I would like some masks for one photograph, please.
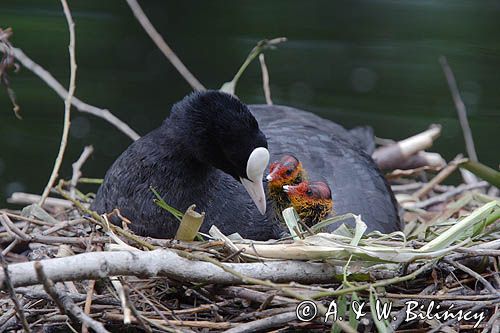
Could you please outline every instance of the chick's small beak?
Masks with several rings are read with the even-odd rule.
[[[277,178],[279,167],[274,167],[273,169],[271,165],[271,172],[266,176],[266,180],[269,182],[273,182],[272,181],[277,179],[278,177]]]

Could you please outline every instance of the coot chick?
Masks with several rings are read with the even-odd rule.
[[[259,125],[246,106],[233,96],[215,91],[192,93],[173,106],[171,113],[161,126],[136,141],[121,154],[108,171],[91,207],[99,213],[110,212],[117,207],[123,215],[132,221],[130,227],[136,234],[158,237],[173,237],[179,225],[177,221],[153,202],[154,196],[149,187],[155,188],[171,206],[184,211],[193,203],[197,205],[197,210],[206,212],[207,219],[200,229],[206,233],[213,223],[225,234],[240,233],[243,237],[258,240],[265,240],[279,237],[280,229],[266,213],[266,203],[262,180],[269,158],[266,138],[259,128]]]
[[[300,183],[306,179],[306,173],[300,161],[294,156],[289,154],[282,156],[280,160],[271,163],[269,170],[269,174],[266,176],[267,186],[269,193],[269,198],[272,202],[277,216],[281,216],[281,212],[286,208],[290,207],[290,201],[288,196],[282,186],[289,185],[295,185]]]
[[[304,181],[297,185],[286,185],[282,187],[290,199],[291,204],[296,211],[303,222],[310,227],[318,223],[326,217],[332,210],[333,204],[331,191],[328,185],[324,182],[319,181],[311,182]]]
[[[332,185],[332,198],[335,205],[335,211],[338,215],[349,213],[360,215],[367,224],[367,232],[376,230],[386,233],[402,230],[397,209],[397,203],[391,190],[386,181],[369,154],[373,149],[374,144],[373,135],[370,128],[362,127],[349,131],[337,124],[308,112],[289,107],[276,105],[249,105],[250,110],[257,120],[262,131],[267,137],[271,160],[277,160],[284,155],[292,155],[306,167],[309,179],[321,181]],[[326,231],[332,231],[336,229],[337,225],[326,226]],[[350,219],[347,224],[354,227],[355,223],[354,219]]]

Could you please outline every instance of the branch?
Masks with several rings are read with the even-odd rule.
[[[141,251],[93,252],[67,257],[42,260],[44,271],[48,278],[55,282],[64,281],[99,279],[115,275],[148,277],[159,276],[165,276],[182,281],[228,284],[242,283],[244,279],[240,276],[256,279],[269,280],[279,282],[294,281],[300,283],[326,283],[331,282],[331,277],[340,272],[337,268],[328,264],[296,261],[273,261],[262,263],[221,263],[225,268],[242,275],[236,276],[209,262],[185,259],[181,257],[172,250],[164,249],[150,251]],[[32,262],[10,264],[8,268],[13,287],[34,285],[39,283]],[[6,289],[4,273],[0,271],[0,289]]]
[[[62,98],[67,99],[68,92],[50,73],[27,56],[21,49],[12,47],[13,48],[7,49],[4,45],[0,44],[0,51],[4,53],[9,52],[26,68],[33,72],[36,75],[58,94]],[[129,126],[114,115],[107,109],[103,109],[87,104],[75,97],[73,97],[71,103],[78,111],[91,114],[107,121],[133,140],[136,140],[141,137],[132,129]]]
[[[425,131],[408,138],[386,146],[383,146],[375,150],[372,157],[377,164],[379,168],[385,170],[389,169],[400,168],[400,165],[405,163],[409,158],[415,154],[432,146],[434,141],[441,133],[441,126],[433,124]]]
[[[265,39],[258,42],[256,46],[252,49],[243,63],[231,81],[225,83],[221,86],[220,91],[235,95],[236,86],[241,76],[252,61],[262,52],[267,49],[271,49],[276,48],[277,44],[287,41],[287,37],[277,37],[269,40]]]
[[[136,0],[126,0],[129,6],[137,19],[146,32],[156,45],[186,81],[190,84],[193,89],[202,91],[206,89],[187,68],[168,45],[160,34],[159,34],[150,21]]]
[[[70,184],[70,194],[72,198],[75,198],[75,192],[78,181],[78,180],[81,176],[81,168],[85,162],[92,153],[93,151],[93,147],[91,146],[86,146],[78,160],[73,163],[72,166],[73,171],[72,178]]]
[[[83,310],[74,303],[71,297],[67,294],[57,289],[52,280],[47,276],[41,263],[38,261],[33,264],[39,281],[43,284],[45,290],[55,303],[63,315],[66,313],[73,323],[77,324],[81,322],[92,328],[95,332],[102,333],[110,333],[105,329],[103,324],[91,318],[83,312]],[[62,0],[63,3],[66,0]]]
[[[5,284],[9,292],[10,297],[14,304],[15,309],[18,316],[22,324],[23,328],[25,332],[30,333],[31,331],[28,323],[25,316],[24,311],[16,295],[16,293],[10,279],[7,263],[3,254],[0,253],[0,263],[3,269],[5,281]]]
[[[454,75],[447,61],[446,57],[442,56],[439,59],[439,60],[448,83],[449,88],[458,114],[460,125],[461,125],[465,141],[467,153],[469,157],[472,161],[477,162],[478,160],[474,144],[472,133],[467,117],[467,112],[464,104],[461,98],[456,82]]]
[[[39,204],[41,207],[48,196],[49,192],[58,176],[59,170],[63,159],[68,137],[70,125],[70,115],[71,101],[73,97],[75,89],[76,73],[77,64],[76,66],[75,45],[75,25],[69,8],[65,0],[61,0],[62,5],[69,29],[70,40],[68,48],[69,48],[70,62],[70,80],[68,94],[66,97],[65,101],[64,124],[59,151],[49,180],[43,192]]]
[[[262,74],[263,88],[267,105],[273,105],[273,103],[271,97],[271,93],[269,83],[269,75],[267,67],[265,61],[265,57],[263,53],[262,52],[259,56],[259,60],[261,67]]]

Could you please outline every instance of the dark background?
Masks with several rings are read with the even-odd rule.
[[[254,44],[260,39],[285,36],[290,40],[267,55],[273,101],[309,110],[349,127],[361,124],[371,124],[379,137],[401,139],[425,129],[432,123],[443,124],[443,134],[433,148],[448,159],[465,150],[461,131],[447,85],[438,61],[440,55],[447,56],[466,104],[480,161],[497,169],[499,162],[498,148],[500,123],[500,6],[498,1],[428,1],[422,0],[400,1],[182,1],[140,1],[153,23],[186,65],[205,86],[218,89],[223,82],[230,80]],[[109,109],[142,135],[152,129],[166,117],[172,104],[192,90],[164,57],[135,20],[125,1],[77,0],[70,3],[75,22],[78,71],[76,96],[90,104]],[[13,191],[42,192],[56,157],[62,130],[64,102],[39,79],[24,68],[18,74],[10,75],[25,120],[16,120],[4,89],[0,90],[0,204]],[[41,0],[1,0],[0,5],[0,28],[14,28],[13,44],[22,49],[35,61],[47,69],[66,87],[69,81],[68,30],[59,1]],[[74,111],[69,143],[61,173],[62,177],[71,178],[71,163],[76,160],[85,145],[93,144],[96,151],[83,168],[84,176],[101,178],[112,162],[131,142],[129,138],[101,119]],[[240,81],[236,92],[245,103],[264,103],[258,60],[251,65]]]

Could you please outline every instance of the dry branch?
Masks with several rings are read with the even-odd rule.
[[[271,94],[269,82],[269,75],[265,60],[265,56],[262,52],[259,56],[259,61],[261,66],[262,76],[263,88],[267,105],[273,105],[272,99],[271,98]]]
[[[460,95],[453,72],[447,61],[446,57],[440,56],[439,60],[446,78],[450,90],[457,112],[464,137],[467,153],[471,161],[478,162],[477,154],[475,148],[472,132],[468,121],[466,108]],[[466,183],[471,184],[477,182],[477,179],[470,171],[466,170],[460,169],[463,178]]]
[[[69,8],[65,0],[61,0],[61,1],[68,26],[70,39],[68,49],[69,47],[70,63],[70,80],[68,93],[65,99],[64,123],[58,155],[57,155],[52,172],[50,176],[47,184],[42,194],[39,204],[41,207],[48,196],[49,192],[58,176],[59,171],[63,158],[69,133],[70,123],[70,115],[71,103],[76,87],[76,70],[77,68],[75,50],[75,25]]]
[[[41,200],[41,196],[35,194],[20,192],[13,192],[7,200],[8,203],[23,205],[27,205],[37,203]],[[67,200],[58,198],[47,197],[42,207],[53,207],[70,208],[73,206],[71,202]]]
[[[166,276],[182,281],[228,284],[241,283],[242,279],[233,275],[210,263],[185,259],[168,249],[162,249],[146,252],[139,251],[133,252],[126,251],[86,253],[68,257],[43,260],[44,270],[48,278],[56,282],[62,281],[96,279],[117,275],[150,277],[157,276]],[[296,261],[275,261],[263,263],[248,263],[238,264],[228,263],[223,265],[247,277],[279,282],[294,281],[302,283],[318,283],[331,281],[331,276],[339,273],[339,269],[324,263],[312,263]],[[32,262],[9,265],[9,270],[14,287],[37,284],[38,280]],[[1,290],[5,288],[5,279],[2,273],[0,279]]]
[[[157,31],[152,24],[136,0],[127,0],[127,2],[134,14],[137,19],[149,36],[165,56],[177,70],[186,81],[190,84],[193,89],[198,90],[205,90],[205,88],[188,69],[182,62],[168,45],[163,38]]]
[[[48,71],[36,63],[31,59],[19,48],[12,47],[10,51],[15,58],[26,68],[30,70],[42,80],[62,98],[67,99],[68,92]],[[86,103],[75,97],[71,100],[72,104],[78,111],[91,114],[107,121],[133,140],[136,140],[141,137],[131,128],[108,110],[99,108]],[[0,44],[0,51],[4,53],[9,51],[4,45]]]
[[[439,59],[439,60],[446,78],[458,115],[460,124],[461,125],[465,141],[467,153],[471,160],[477,162],[478,160],[471,129],[467,117],[467,112],[464,104],[461,98],[454,75],[447,61],[446,57],[442,56]]]
[[[78,324],[78,322],[84,323],[98,333],[110,333],[105,329],[103,324],[93,319],[84,313],[82,309],[76,305],[68,295],[57,288],[49,277],[45,273],[42,264],[39,262],[35,262],[33,266],[34,266],[39,282],[42,282],[45,290],[56,304],[62,314],[67,314],[74,324]]]
[[[389,169],[400,168],[400,165],[404,164],[408,158],[420,151],[424,150],[432,146],[433,142],[441,133],[441,125],[431,125],[429,129],[411,137],[389,145],[380,147],[381,148],[376,149],[372,156],[380,169]]]
[[[70,184],[71,188],[70,189],[70,196],[75,199],[75,191],[78,181],[82,174],[81,172],[81,168],[85,162],[92,153],[93,151],[93,147],[91,146],[86,146],[83,151],[80,157],[72,165],[73,172]]]
[[[4,277],[4,282],[9,292],[10,297],[13,303],[16,310],[16,313],[21,321],[24,331],[28,333],[31,332],[30,328],[25,316],[23,308],[16,295],[16,293],[12,284],[8,270],[8,266],[6,261],[4,255],[0,253],[0,265],[2,266]]]

